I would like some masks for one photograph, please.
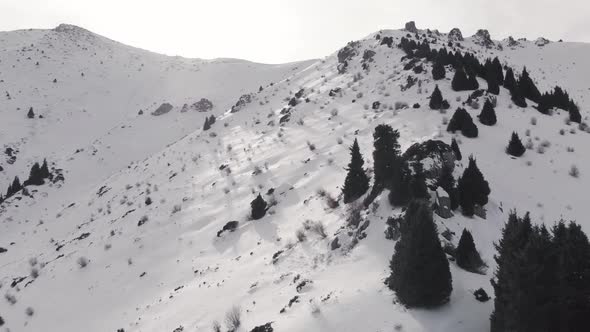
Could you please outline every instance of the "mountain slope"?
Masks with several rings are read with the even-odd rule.
[[[428,98],[434,86],[429,63],[424,63],[425,72],[418,74],[404,69],[403,50],[381,44],[375,33],[353,45],[356,54],[349,59],[346,73],[338,73],[338,53],[311,64],[281,66],[267,75],[254,68],[248,86],[267,79],[276,83],[250,95],[252,101],[231,111],[241,87],[230,94],[222,78],[223,91],[208,86],[218,119],[209,131],[202,131],[202,114],[192,114],[193,127],[183,117],[192,113],[178,113],[167,123],[158,122],[172,115],[136,117],[138,108],[156,108],[162,100],[178,104],[195,100],[182,74],[173,74],[166,83],[179,88],[163,91],[146,85],[126,112],[114,110],[116,103],[134,94],[128,89],[118,88],[111,108],[95,103],[88,116],[104,118],[101,111],[113,113],[97,136],[112,128],[110,136],[94,146],[110,146],[118,152],[83,153],[71,160],[57,159],[58,166],[70,171],[62,187],[39,186],[32,198],[19,195],[4,203],[0,228],[0,245],[9,251],[0,255],[2,290],[16,297],[15,305],[0,300],[0,312],[10,330],[111,331],[182,331],[209,331],[214,320],[222,322],[226,311],[239,304],[242,314],[242,332],[271,321],[276,331],[386,331],[398,329],[406,331],[487,331],[493,304],[476,302],[471,292],[481,287],[493,296],[489,281],[494,270],[494,244],[511,208],[530,212],[534,221],[550,223],[561,218],[577,220],[588,233],[590,224],[584,219],[586,176],[590,160],[584,156],[587,134],[572,124],[565,124],[565,111],[548,117],[531,108],[514,107],[506,90],[502,88],[496,102],[497,126],[479,126],[479,138],[471,139],[448,133],[444,121],[452,116],[428,109]],[[384,236],[386,218],[402,213],[389,205],[386,191],[362,215],[364,231],[347,226],[348,206],[330,207],[322,190],[335,197],[340,194],[349,157],[348,148],[356,137],[368,167],[372,165],[373,128],[382,122],[400,130],[402,150],[418,142],[436,138],[448,143],[457,136],[463,156],[474,155],[492,190],[486,219],[462,217],[459,212],[449,219],[435,218],[440,233],[447,229],[457,235],[450,241],[456,245],[463,227],[471,230],[484,260],[489,266],[486,276],[465,272],[452,263],[453,288],[450,303],[436,310],[408,310],[393,302],[396,296],[383,284],[395,243]],[[552,43],[540,47],[533,42],[520,41],[514,48],[496,40],[492,49],[481,45],[478,35],[461,42],[462,49],[475,51],[480,60],[494,54],[516,69],[525,64],[543,91],[558,82],[583,106],[590,93],[579,84],[588,78],[588,65],[580,61],[590,50],[588,44]],[[525,137],[528,128],[535,149],[545,141],[551,142],[542,154],[529,149],[522,158],[510,158],[504,151],[513,130]],[[453,110],[462,105],[470,92],[452,92],[450,78],[436,82]],[[248,220],[251,202],[259,193],[273,205],[261,220]],[[324,223],[326,237],[308,230],[297,236],[307,220]],[[392,37],[396,45],[408,31],[390,30],[378,32],[380,38]],[[112,56],[124,69],[126,61],[136,49],[124,49]],[[239,222],[236,231],[216,235],[229,220]],[[92,131],[84,120],[68,118],[72,127]],[[147,135],[157,131],[167,138],[152,146]],[[78,92],[81,102],[98,103],[103,96],[90,97]],[[138,129],[137,137],[123,132],[120,122]],[[567,175],[573,163],[582,171],[579,179]],[[415,86],[402,90],[409,76],[417,78]],[[364,50],[374,50],[373,60],[363,60]],[[465,162],[456,162],[455,176],[461,175]],[[56,124],[44,137],[65,130]],[[448,36],[442,33],[435,44],[446,45]],[[340,248],[331,250],[333,238],[340,240]],[[95,66],[85,65],[85,80]],[[53,143],[37,151],[55,151]],[[22,120],[12,126],[28,124],[22,109]],[[25,314],[26,307],[35,309],[32,318]],[[474,120],[480,111],[467,108]],[[29,276],[33,268],[39,271],[37,279]],[[97,172],[89,181],[82,181],[88,173]],[[224,67],[230,77],[238,69]],[[85,86],[88,91],[101,91],[98,87]],[[104,171],[100,162],[113,166]],[[116,76],[111,83],[127,79]],[[119,144],[130,139],[134,144]]]

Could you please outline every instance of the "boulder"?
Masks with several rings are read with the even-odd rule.
[[[453,28],[449,33],[448,36],[448,40],[452,42],[463,41],[464,41],[464,39],[461,31],[457,28]]]
[[[486,302],[491,299],[490,298],[486,292],[481,288],[480,288],[474,292],[475,299],[481,302]]]
[[[438,187],[435,192],[436,208],[435,213],[442,218],[447,219],[453,216],[451,208],[451,202],[449,194],[442,188]]]
[[[542,47],[550,43],[551,42],[547,39],[542,37],[540,37],[536,39],[535,44],[536,45],[540,47]]]
[[[243,94],[238,100],[234,106],[232,106],[231,111],[231,113],[235,113],[239,111],[252,101],[252,96],[249,94]]]
[[[424,172],[427,179],[435,180],[439,177],[443,166],[447,166],[454,170],[455,156],[451,147],[447,144],[439,140],[428,140],[421,143],[416,143],[414,144],[404,152],[403,157],[411,164],[418,162],[423,163]]]
[[[413,33],[417,33],[418,31],[418,29],[417,29],[414,21],[410,21],[405,24],[405,30]]]
[[[153,116],[157,116],[165,114],[171,111],[173,107],[170,103],[164,102],[166,103],[161,104],[155,111],[151,113]]]

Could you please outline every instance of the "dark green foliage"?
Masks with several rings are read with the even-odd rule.
[[[398,142],[399,136],[399,132],[388,125],[381,124],[376,127],[373,135],[374,139],[374,150],[373,154],[374,166],[374,186],[383,188],[389,186],[394,175],[394,165],[399,158],[400,154],[400,146]]]
[[[22,189],[22,186],[18,176],[15,176],[14,180],[13,180],[12,184],[10,184],[7,190],[6,197],[6,198],[10,197],[18,192]]]
[[[504,76],[502,66],[498,58],[499,57],[495,57],[492,62],[492,68],[496,75],[496,80],[500,86],[501,85],[504,84]]]
[[[524,154],[526,150],[521,141],[517,133],[513,132],[511,136],[511,138],[507,147],[506,150],[507,153],[513,156],[519,157],[523,155]]]
[[[25,186],[30,185],[37,185],[35,186],[42,185],[44,182],[44,177],[42,172],[39,163],[35,162],[31,168],[29,176],[29,178],[23,183]]]
[[[391,205],[394,206],[404,206],[409,203],[411,199],[412,193],[411,189],[412,175],[410,170],[406,162],[401,158],[399,158],[394,161],[390,188],[390,192],[388,197]]]
[[[410,190],[410,195],[411,199],[429,199],[430,197],[426,183],[426,178],[423,170],[423,166],[420,162],[414,163],[414,173],[411,178],[409,186]]]
[[[516,106],[523,107],[527,107],[527,103],[523,94],[520,88],[517,84],[511,91],[511,99]]]
[[[506,71],[506,75],[504,81],[504,87],[510,91],[511,93],[516,86],[516,82],[514,74],[512,68],[508,67],[508,68]]]
[[[462,155],[459,147],[455,139],[456,138],[452,138],[451,147],[454,153],[456,160],[462,160]]]
[[[459,91],[472,90],[470,81],[465,72],[462,66],[461,66],[457,68],[456,69],[454,76],[452,80],[452,89],[455,91]]]
[[[28,110],[27,116],[29,119],[33,119],[35,116],[35,114],[32,107],[30,107],[29,112]]]
[[[465,170],[462,176],[458,181],[459,203],[462,209],[462,213],[466,216],[473,216],[475,205],[484,206],[488,201],[488,197],[491,192],[489,185],[478,168],[474,158],[470,157],[468,166]]]
[[[267,209],[267,202],[263,199],[261,195],[259,194],[251,203],[251,219],[256,220],[260,219],[265,216]]]
[[[490,93],[497,95],[499,94],[499,88],[498,73],[496,72],[496,68],[489,59],[486,62],[485,66],[485,70],[486,74],[485,77],[488,86],[487,91]]]
[[[451,201],[451,209],[454,210],[459,206],[458,198],[458,193],[456,188],[455,181],[453,174],[452,168],[446,165],[443,165],[440,175],[437,180],[436,185],[444,189],[448,194]]]
[[[437,85],[436,84],[432,94],[430,98],[429,107],[434,110],[447,109],[449,108],[449,103],[445,100],[444,100],[441,92]]]
[[[581,115],[578,107],[575,103],[573,99],[570,99],[569,94],[558,86],[556,86],[553,91],[548,93],[544,93],[541,97],[537,107],[536,107],[538,111],[544,114],[549,114],[551,108],[557,108],[565,110],[569,112],[571,122],[581,123]]]
[[[211,127],[210,121],[208,116],[207,118],[206,116],[205,121],[203,127],[203,131],[206,131],[210,129]]]
[[[365,194],[369,187],[369,179],[363,167],[364,163],[357,140],[356,138],[350,150],[351,154],[351,159],[347,169],[348,173],[347,174],[342,192],[343,192],[343,199],[344,203],[350,203]]]
[[[443,63],[442,65],[442,60],[439,56],[435,62],[434,62],[432,70],[432,75],[434,80],[437,80],[444,79],[446,75],[446,73]]]
[[[209,124],[212,125],[216,122],[216,119],[214,115],[213,114],[209,117],[208,121],[209,119]]]
[[[491,318],[491,331],[514,331],[518,332],[539,331],[584,331],[590,323],[590,261],[590,243],[578,224],[572,223],[566,225],[563,221],[554,226],[551,233],[543,226],[532,227],[528,213],[524,218],[520,218],[513,212],[504,228],[500,242],[496,246],[499,255],[495,256],[497,267],[492,284],[495,292],[494,309]]]
[[[51,176],[48,166],[47,161],[48,160],[44,159],[40,170],[41,176],[44,178],[50,178]]]
[[[478,117],[479,117],[480,124],[481,123],[485,125],[490,126],[495,125],[497,122],[496,114],[493,106],[490,100],[486,98],[486,100],[483,107],[481,112]]]
[[[541,94],[535,84],[530,77],[525,66],[517,82],[517,85],[523,97],[533,101],[537,103],[541,100]]]
[[[457,108],[450,121],[447,127],[447,131],[455,133],[453,132],[460,130],[463,135],[470,138],[474,138],[478,136],[478,128],[473,122],[472,118],[466,110],[462,108]]]
[[[391,274],[387,281],[389,288],[396,292],[398,300],[403,304],[409,307],[434,307],[448,302],[452,289],[452,281],[448,261],[439,241],[436,227],[433,221],[431,208],[424,201],[412,201],[408,207],[402,229],[401,239],[396,243],[395,252],[390,262]]]
[[[458,266],[468,271],[473,272],[479,272],[484,265],[484,264],[477,250],[471,233],[466,229],[464,229],[461,236],[459,243],[456,250],[455,255],[456,261]]]

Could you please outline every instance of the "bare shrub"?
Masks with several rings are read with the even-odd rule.
[[[38,278],[39,274],[39,270],[35,267],[34,267],[31,269],[30,276],[35,279]]]
[[[78,264],[80,268],[84,268],[88,265],[89,261],[86,257],[82,256],[77,259],[77,264]]]
[[[315,151],[316,147],[315,145],[308,141],[307,140],[308,149],[309,147],[310,151]]]
[[[241,309],[238,305],[234,306],[226,313],[225,318],[225,322],[226,326],[229,331],[236,331],[241,325]]]
[[[319,236],[319,237],[323,239],[327,237],[327,233],[326,232],[325,227],[321,221],[318,221],[306,220],[303,224],[304,229],[313,233]]]
[[[579,170],[576,165],[572,165],[569,172],[569,175],[575,178],[577,178],[581,175],[580,174]]]
[[[11,294],[7,293],[5,294],[5,298],[9,304],[13,305],[16,304],[17,300],[15,296]]]
[[[406,109],[409,107],[407,102],[400,101],[396,101],[394,105],[395,110]]]
[[[218,321],[214,321],[212,324],[212,328],[213,332],[221,332],[221,325]]]
[[[537,119],[536,117],[532,117],[530,121],[531,125],[537,125]]]
[[[338,109],[335,108],[331,110],[330,114],[333,116],[337,116],[338,114]]]
[[[307,237],[307,236],[304,230],[302,229],[298,229],[297,231],[296,229],[295,235],[298,241],[298,242],[302,242],[306,241]]]
[[[173,214],[177,213],[181,211],[181,205],[179,204],[177,204],[173,206],[172,213]]]
[[[26,315],[30,317],[34,315],[34,309],[31,307],[27,307],[25,310]]]

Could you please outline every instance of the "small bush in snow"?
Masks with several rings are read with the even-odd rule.
[[[567,147],[567,152],[574,152],[574,148],[572,147]]]
[[[576,165],[572,165],[569,172],[569,175],[575,178],[578,178],[580,174],[579,170]]]
[[[536,117],[532,117],[530,121],[531,125],[536,125],[537,123],[537,119]]]
[[[308,149],[309,147],[310,151],[315,151],[316,147],[315,145],[308,141],[307,140]]]
[[[39,270],[35,267],[34,267],[31,269],[30,276],[34,279],[38,278],[39,274]]]
[[[12,305],[16,304],[17,301],[15,296],[11,294],[7,293],[5,294],[5,298],[10,305]]]
[[[540,144],[537,148],[537,153],[542,154],[546,153],[545,152],[545,148],[541,145]]]
[[[480,108],[480,104],[476,101],[478,100],[472,100],[469,104],[469,105],[472,109],[476,110]]]
[[[88,265],[89,261],[86,257],[82,256],[77,259],[77,263],[80,268],[84,268]]]
[[[337,116],[338,114],[338,109],[335,108],[331,110],[330,114],[333,116]]]
[[[298,242],[304,242],[307,238],[307,237],[304,230],[302,229],[297,229],[295,235],[296,237]]]
[[[395,110],[406,109],[409,107],[407,102],[399,101],[397,102],[395,102],[394,106]]]
[[[343,142],[342,138],[338,137],[340,138],[337,138],[337,142],[338,144],[342,144]]]
[[[236,331],[241,325],[241,308],[238,306],[233,306],[226,314],[225,318],[225,322],[226,326],[229,331]]]
[[[560,135],[565,135],[565,130],[564,129],[560,129],[559,132]]]
[[[174,214],[181,211],[181,205],[179,204],[175,204],[177,205],[174,205],[172,210],[172,214]]]
[[[525,136],[530,136],[531,132],[530,129],[526,129],[525,134]]]
[[[221,332],[221,325],[218,321],[214,321],[212,324],[212,328],[213,332]]]
[[[26,315],[30,317],[34,315],[34,309],[31,307],[27,307],[25,310]]]

